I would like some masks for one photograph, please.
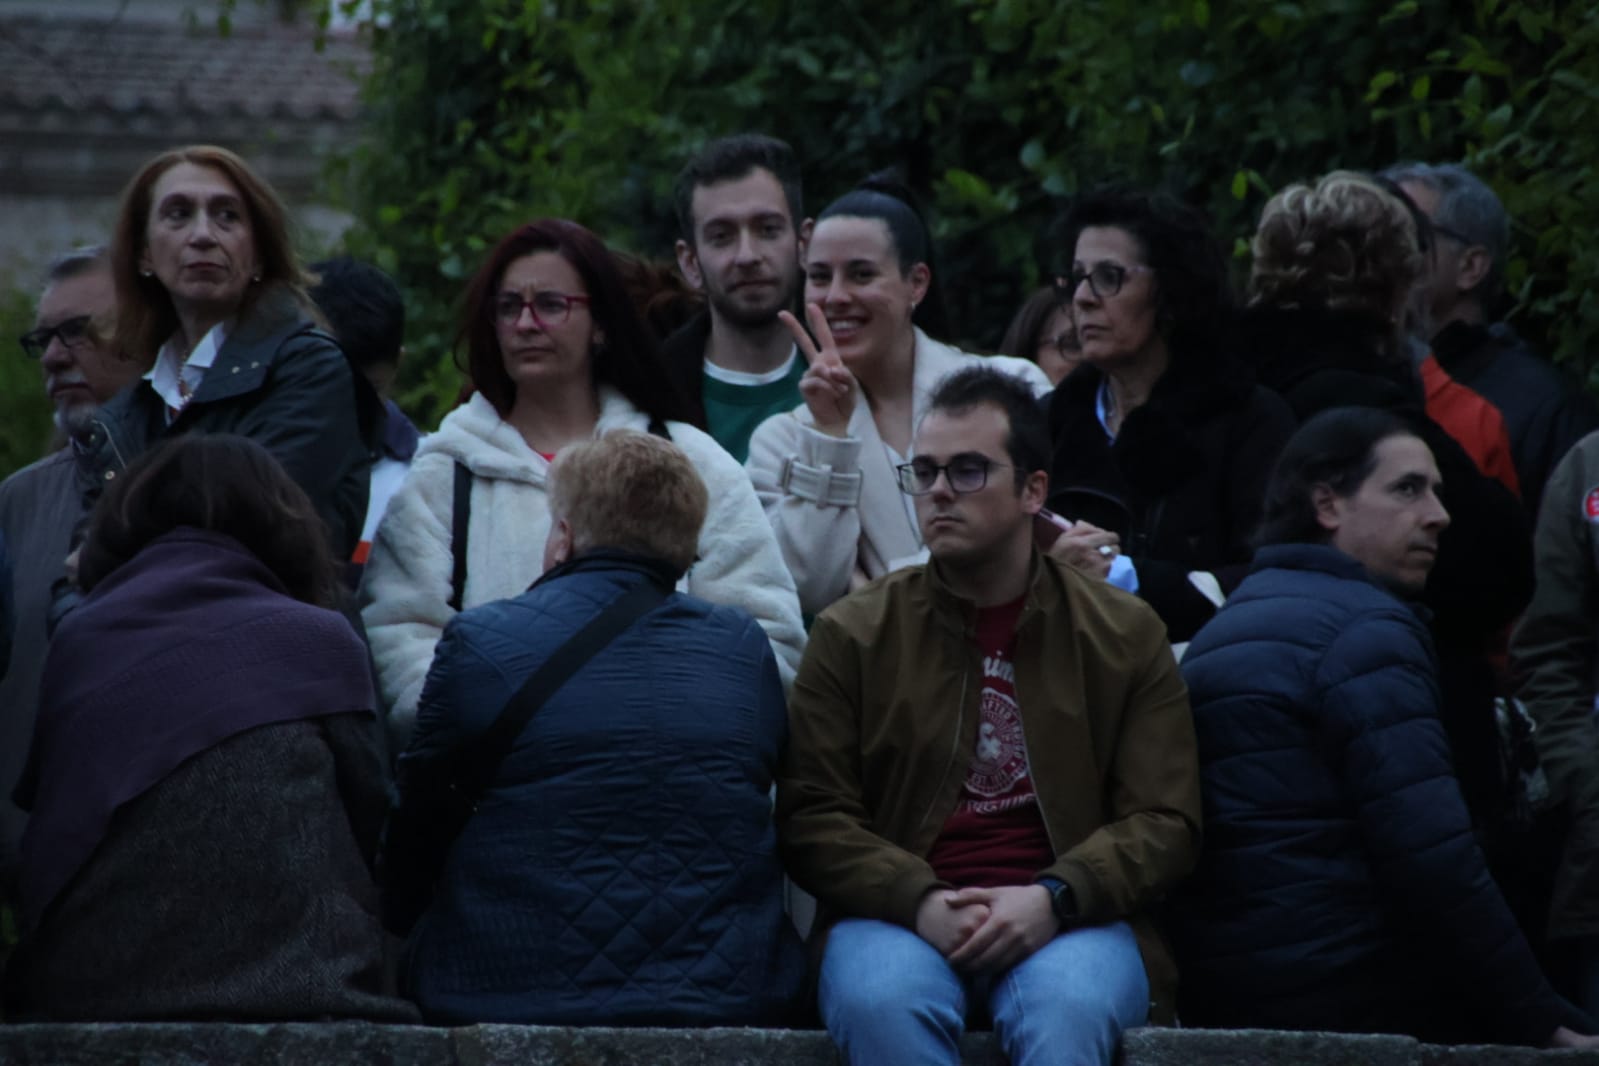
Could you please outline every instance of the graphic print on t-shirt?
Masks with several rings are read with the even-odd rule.
[[[1020,714],[1014,695],[1014,666],[999,656],[985,655],[983,660],[984,682],[981,698],[979,735],[960,806],[980,814],[998,813],[1033,801],[1032,789],[1017,790],[1017,784],[1027,779],[1028,767]]]
[[[1015,625],[1024,601],[1018,599],[1015,603],[978,610],[976,635],[982,666],[977,737],[959,798],[927,857],[938,877],[958,886],[994,886],[1032,883],[1036,872],[1054,861],[1030,774],[1012,659]]]

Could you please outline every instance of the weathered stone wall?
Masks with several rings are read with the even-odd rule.
[[[0,1065],[29,1066],[196,1066],[225,1063],[240,1066],[291,1066],[333,1064],[356,1066],[835,1066],[840,1060],[824,1033],[813,1031],[732,1029],[698,1030],[632,1029],[575,1029],[492,1025],[449,1029],[347,1023],[262,1025],[0,1025]],[[1541,1063],[1599,1066],[1599,1052],[1543,1052],[1512,1048],[1441,1048],[1398,1037],[1247,1031],[1145,1030],[1128,1034],[1122,1066],[1531,1066]],[[964,1066],[1001,1066],[988,1035],[968,1037],[963,1056]]]

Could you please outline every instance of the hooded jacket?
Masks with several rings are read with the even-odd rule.
[[[361,587],[362,613],[397,751],[404,748],[434,648],[454,611],[449,604],[453,572],[452,525],[455,462],[464,463],[473,474],[463,602],[466,608],[524,593],[543,572],[543,549],[551,522],[547,486],[550,466],[480,393],[446,417],[438,431],[424,439],[403,485],[390,502],[375,539]],[[706,434],[684,423],[665,422],[666,430],[706,482],[710,501],[696,560],[679,588],[710,602],[745,608],[759,622],[771,640],[785,685],[797,666],[806,639],[792,582],[743,469]],[[616,428],[648,432],[649,419],[616,390],[602,385],[596,437]]]

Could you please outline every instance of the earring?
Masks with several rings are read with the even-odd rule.
[[[261,273],[258,271],[252,275],[252,283],[259,283],[261,280]]]
[[[149,278],[153,276],[153,271],[149,268],[143,268],[139,270],[140,277]]]

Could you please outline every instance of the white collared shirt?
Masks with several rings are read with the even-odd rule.
[[[213,365],[221,348],[225,343],[232,323],[224,321],[212,327],[199,341],[185,359],[179,355],[174,339],[170,339],[160,350],[152,367],[143,377],[165,402],[167,419],[169,425],[198,390],[207,370]]]

